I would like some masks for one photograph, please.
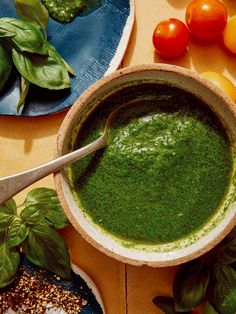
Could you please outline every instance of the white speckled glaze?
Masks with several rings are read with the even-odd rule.
[[[72,195],[67,177],[63,170],[55,175],[55,185],[61,203],[67,215],[75,229],[90,243],[98,249],[110,256],[124,262],[136,265],[163,266],[167,266],[176,265],[190,260],[197,257],[211,249],[225,237],[235,225],[236,219],[236,205],[226,206],[226,203],[233,203],[229,195],[221,209],[199,230],[184,239],[171,243],[160,245],[141,245],[118,239],[93,223],[89,217],[81,210]],[[195,95],[209,106],[218,116],[228,131],[234,146],[236,143],[236,106],[232,100],[222,92],[214,85],[205,79],[201,78],[195,73],[189,70],[176,66],[164,64],[153,64],[151,65],[143,65],[131,67],[119,70],[97,82],[82,94],[72,107],[65,118],[59,131],[57,142],[56,156],[60,156],[68,151],[73,140],[74,134],[78,131],[87,115],[98,105],[100,99],[104,97],[108,94],[127,85],[147,81],[162,83],[178,87]]]

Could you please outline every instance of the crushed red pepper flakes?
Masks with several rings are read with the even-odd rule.
[[[48,313],[53,309],[63,310],[68,314],[76,314],[81,312],[82,308],[87,304],[87,300],[82,299],[80,296],[75,294],[68,290],[64,290],[58,285],[52,284],[45,279],[45,271],[41,270],[36,273],[32,273],[28,272],[24,265],[22,266],[16,279],[10,287],[6,289],[0,290],[0,314],[4,314],[9,308],[20,314],[44,314]],[[56,280],[60,282],[60,276],[55,276]]]

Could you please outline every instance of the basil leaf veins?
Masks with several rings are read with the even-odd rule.
[[[14,280],[17,273],[20,262],[20,256],[18,252],[14,249],[10,249],[6,240],[7,236],[7,232],[4,232],[0,233],[0,288],[2,288],[6,286],[12,282]]]
[[[11,199],[5,203],[0,205],[0,232],[4,231],[11,225],[15,218],[16,212],[16,205],[13,199]]]
[[[28,234],[29,229],[27,225],[18,218],[13,221],[13,222],[10,226],[8,231],[7,238],[9,248],[11,248],[17,246],[23,242]]]
[[[33,212],[31,208],[34,208],[34,215],[36,215],[36,212],[43,214],[43,218],[46,219],[51,226],[56,229],[60,229],[63,228],[69,224],[69,222],[61,206],[58,198],[56,192],[52,189],[41,188],[37,188],[28,193],[24,203],[25,209],[22,213],[21,217],[25,216],[29,211]]]
[[[51,228],[47,226],[41,225],[36,225],[30,228],[28,236],[25,241],[22,247],[23,251],[25,255],[31,262],[52,272],[66,279],[70,279],[71,274],[70,261],[69,254],[65,243],[61,236],[57,232]]]
[[[49,52],[49,56],[41,56],[33,54],[28,54],[17,51],[13,47],[12,51],[12,55],[13,61],[17,69],[24,78],[33,84],[37,85],[43,88],[54,90],[64,89],[70,87],[70,81],[69,77],[68,72],[63,62],[58,62],[54,55]]]
[[[44,39],[43,35],[39,29],[33,24],[28,22],[13,18],[0,18],[0,37],[7,37],[8,43],[18,51],[23,52],[35,53],[41,55],[47,55],[48,53],[47,49],[45,45],[46,41]],[[15,35],[9,37],[8,33],[10,32]]]

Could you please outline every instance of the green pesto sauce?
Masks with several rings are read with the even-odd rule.
[[[104,125],[104,120],[112,109],[130,100],[130,94],[135,104],[128,107],[117,117],[110,135],[110,143],[106,148],[73,164],[70,168],[71,178],[76,196],[80,204],[96,224],[118,237],[142,243],[163,243],[179,239],[190,234],[205,224],[218,209],[227,193],[231,178],[233,164],[230,143],[226,132],[216,117],[200,100],[189,94],[172,87],[167,88],[161,85],[144,85],[137,88],[129,87],[118,95],[108,97],[84,125],[77,138],[76,147],[80,147],[94,140],[100,135]]]
[[[81,13],[86,13],[97,7],[101,4],[101,0],[42,0],[43,3],[52,18],[62,23],[67,23],[71,21],[78,15],[83,14]]]

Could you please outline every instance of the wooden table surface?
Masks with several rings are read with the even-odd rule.
[[[176,268],[162,268],[136,267],[123,264],[112,259],[98,251],[82,239],[71,226],[63,231],[63,235],[69,245],[72,261],[88,273],[96,283],[101,292],[105,305],[107,314],[147,314],[162,313],[152,303],[153,297],[160,294],[171,295],[171,282]],[[66,113],[64,112],[52,116],[33,118],[0,117],[0,145],[1,149],[0,158],[0,177],[31,168],[53,158],[57,132]],[[135,0],[136,12],[134,27],[130,41],[122,66],[127,66],[137,64],[169,61],[158,58],[153,49],[151,41],[153,29],[159,20],[170,17],[177,17],[184,20],[184,10],[189,0]],[[226,74],[229,78],[236,80],[236,58],[228,53],[222,48],[220,43],[200,44],[192,40],[189,49],[182,57],[171,62],[198,71],[215,70]],[[52,176],[49,176],[20,193],[16,198],[18,202],[23,201],[26,194],[33,187],[54,187]],[[229,10],[230,15],[236,14],[236,2],[232,0],[223,0]]]

